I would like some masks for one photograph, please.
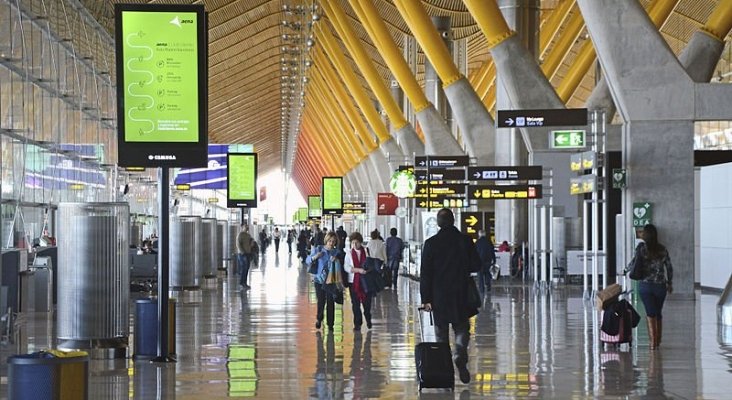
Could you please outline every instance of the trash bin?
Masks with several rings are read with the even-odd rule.
[[[69,352],[51,350],[35,353],[8,357],[8,399],[13,400],[27,399],[46,400],[67,400],[88,399],[89,363],[88,353],[79,351]]]
[[[151,299],[150,298],[136,300],[135,328],[134,335],[134,359],[147,359],[157,357],[158,331],[157,333],[158,314],[157,299]],[[175,299],[169,299],[168,308],[169,329],[168,344],[169,355],[175,355]]]

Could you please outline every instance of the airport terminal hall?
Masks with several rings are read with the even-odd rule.
[[[0,400],[431,399],[610,399],[717,400],[732,398],[732,0],[0,0]]]

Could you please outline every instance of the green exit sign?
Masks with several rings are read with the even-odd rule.
[[[569,149],[584,148],[586,145],[586,130],[557,130],[550,132],[550,142],[551,148],[560,149]]]

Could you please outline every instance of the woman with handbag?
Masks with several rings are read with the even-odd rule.
[[[662,310],[667,293],[672,293],[673,269],[667,249],[658,240],[657,228],[653,225],[649,224],[644,226],[642,233],[643,242],[637,246],[631,266],[630,277],[639,281],[639,294],[646,310],[650,344],[650,349],[657,349],[661,343],[662,331]]]
[[[320,329],[322,324],[324,308],[327,313],[327,323],[328,327],[332,332],[333,328],[335,313],[335,299],[326,292],[325,288],[329,265],[336,261],[338,257],[339,251],[336,247],[338,240],[336,234],[332,232],[328,232],[324,239],[324,246],[313,246],[311,253],[307,258],[307,262],[310,266],[309,271],[313,277],[317,300],[317,320],[315,326],[316,329]]]
[[[350,236],[351,249],[347,253],[345,257],[344,269],[348,274],[349,289],[351,298],[354,323],[354,330],[360,331],[364,316],[368,329],[372,329],[371,314],[371,306],[373,295],[367,292],[364,283],[364,277],[367,271],[363,268],[367,257],[366,250],[362,245],[363,241],[362,235],[358,232],[353,232]],[[362,315],[362,305],[363,307],[363,318]]]

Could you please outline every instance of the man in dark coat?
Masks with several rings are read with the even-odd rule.
[[[481,289],[482,290],[490,291],[492,282],[491,268],[495,263],[496,259],[496,255],[493,243],[487,236],[485,230],[480,229],[478,233],[479,234],[479,238],[475,244],[479,256],[481,260],[481,267],[478,275]]]
[[[455,218],[451,210],[444,208],[437,213],[437,223],[440,228],[439,232],[425,242],[422,253],[420,279],[420,293],[423,307],[434,312],[435,333],[438,342],[449,342],[449,324],[452,324],[455,335],[455,348],[454,361],[459,373],[462,383],[470,383],[470,374],[467,368],[469,335],[469,319],[478,313],[478,309],[467,307],[467,289],[471,273],[480,271],[480,259],[471,238],[461,233],[454,225]]]

